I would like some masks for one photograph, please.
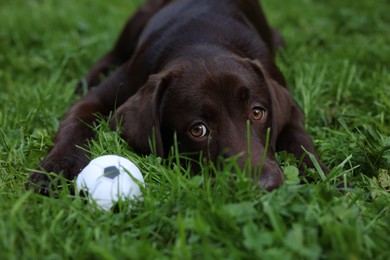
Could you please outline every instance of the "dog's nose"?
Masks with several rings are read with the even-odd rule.
[[[280,168],[276,168],[272,167],[272,169],[263,169],[260,174],[260,179],[259,177],[258,183],[259,187],[264,189],[268,191],[270,191],[281,186],[283,183],[283,174]]]
[[[268,178],[265,180],[260,179],[258,182],[259,187],[264,189],[268,191],[270,191],[279,187],[282,185],[283,181],[282,179],[280,180],[276,180],[273,178]]]
[[[252,159],[252,163],[251,168],[253,170],[252,175],[255,184],[256,181],[260,188],[265,190],[270,191],[279,187],[283,184],[284,179],[283,174],[281,169],[275,161],[274,159],[267,158],[261,167],[260,162]],[[229,149],[231,150],[226,149],[223,154],[223,158],[230,158],[236,155],[238,166],[242,168],[245,168],[248,161],[247,154],[245,153],[237,154],[237,150]],[[252,154],[258,154],[258,151],[252,151]],[[231,170],[234,172],[234,169]]]

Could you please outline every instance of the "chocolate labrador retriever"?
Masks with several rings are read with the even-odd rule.
[[[277,33],[269,27],[257,0],[149,0],[130,18],[113,49],[98,61],[86,78],[87,87],[96,86],[70,109],[62,123],[55,138],[55,144],[40,166],[45,171],[63,174],[68,179],[74,178],[89,163],[84,149],[80,149],[95,135],[91,127],[99,115],[107,116],[114,112],[111,122],[112,128],[121,127],[121,135],[137,153],[146,154],[151,152],[151,139],[155,144],[157,154],[162,157],[167,156],[176,133],[180,152],[201,152],[209,160],[216,161],[219,156],[228,157],[240,154],[238,163],[243,168],[250,153],[253,170],[261,166],[259,186],[270,191],[283,183],[283,175],[274,158],[274,152],[286,150],[299,158],[305,153],[302,147],[316,155],[315,149],[310,137],[303,127],[303,114],[292,99],[283,76],[275,63],[274,55],[277,44],[282,42]],[[30,177],[31,183],[42,186],[40,192],[45,193],[49,184],[48,176],[35,171]],[[307,155],[303,162],[309,167],[314,167]],[[267,129],[270,129],[269,146],[266,150]],[[329,170],[320,162],[324,172]],[[260,160],[265,152],[265,160]],[[113,67],[117,68],[109,74]],[[108,76],[102,81],[103,75]]]

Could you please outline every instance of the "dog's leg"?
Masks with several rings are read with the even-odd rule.
[[[54,177],[60,173],[67,179],[71,179],[78,175],[81,170],[87,165],[88,161],[87,153],[84,149],[88,146],[88,141],[94,137],[94,133],[93,126],[99,115],[106,116],[117,107],[126,101],[128,97],[135,93],[141,83],[137,82],[131,75],[137,75],[136,79],[140,78],[137,72],[139,65],[129,66],[130,62],[127,62],[133,54],[140,34],[145,25],[148,21],[162,6],[171,0],[150,0],[128,21],[114,48],[97,63],[91,71],[86,80],[88,87],[95,85],[99,85],[83,97],[72,107],[63,120],[57,133],[55,139],[55,144],[46,157],[41,163],[37,170],[30,175],[30,181],[26,186],[44,194],[48,194],[51,185],[56,185],[56,182],[52,183],[53,178],[49,177],[46,173],[54,173]],[[99,77],[107,72],[113,65],[121,65],[107,78],[103,80]]]
[[[125,62],[131,58],[137,46],[138,39],[149,19],[165,5],[173,0],[151,0],[146,3],[128,20],[112,50],[103,56],[92,68],[86,77],[81,81],[79,83],[76,88],[76,92],[80,93],[81,92],[99,84],[105,76],[107,76],[112,69]]]
[[[284,127],[283,131],[279,134],[276,145],[276,151],[286,151],[290,153],[294,154],[297,159],[300,159],[305,152],[302,147],[306,150],[314,155],[322,170],[326,175],[329,171],[329,167],[328,169],[320,160],[318,156],[315,148],[311,138],[304,128],[304,118],[303,114],[295,104],[292,108],[291,115],[292,120]],[[305,165],[310,168],[315,168],[314,164],[311,160],[307,154],[303,160]]]
[[[55,144],[45,159],[41,163],[37,170],[30,175],[30,181],[27,185],[27,187],[35,190],[42,194],[48,194],[51,185],[57,185],[57,182],[52,182],[56,175],[61,174],[67,179],[71,179],[78,175],[81,170],[88,164],[88,157],[85,148],[87,148],[88,142],[94,135],[93,125],[97,120],[99,115],[106,116],[118,105],[124,102],[129,94],[128,88],[129,76],[126,70],[126,66],[121,66],[108,78],[103,81],[99,86],[80,99],[69,111],[62,122],[55,138]],[[53,178],[49,177],[46,173],[53,173]]]
[[[248,0],[244,1],[240,0],[236,0],[240,8],[244,13],[245,15],[253,25],[256,29],[264,42],[265,42],[271,53],[275,54],[276,48],[278,47],[279,41],[275,41],[278,33],[270,27],[268,23],[265,15],[260,5],[259,1],[255,0]]]

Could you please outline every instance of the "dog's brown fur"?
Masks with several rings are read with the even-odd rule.
[[[82,146],[95,135],[89,126],[97,119],[97,113],[106,116],[115,111],[111,124],[115,129],[118,121],[122,122],[121,135],[138,153],[150,153],[149,139],[154,135],[159,156],[166,156],[173,141],[173,134],[177,133],[180,151],[189,152],[202,152],[210,160],[217,160],[218,156],[230,156],[241,154],[239,163],[242,168],[250,152],[252,168],[259,167],[262,155],[266,152],[266,158],[260,175],[259,186],[270,190],[283,184],[283,175],[274,158],[274,152],[285,150],[292,153],[299,159],[304,152],[302,147],[316,155],[312,140],[303,127],[303,114],[292,100],[284,78],[275,63],[274,55],[277,47],[282,41],[279,35],[269,27],[257,0],[150,0],[141,7],[127,23],[114,48],[97,63],[86,78],[87,86],[97,86],[73,106],[65,117],[55,138],[55,145],[41,165],[45,171],[61,173],[68,179],[74,178],[88,163],[86,152],[76,146]],[[46,189],[49,182],[45,174],[33,173],[30,180],[34,183],[43,183]],[[271,129],[270,148],[265,152],[267,128]],[[247,121],[250,122],[250,145],[247,144]],[[105,80],[101,81],[102,75],[108,75],[110,68],[118,66]],[[309,168],[314,166],[307,156],[303,161]],[[325,172],[329,170],[321,164]]]

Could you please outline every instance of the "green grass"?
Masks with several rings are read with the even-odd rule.
[[[225,160],[225,167],[204,166],[200,176],[194,176],[184,167],[178,166],[176,156],[164,161],[153,156],[139,157],[114,133],[109,131],[105,122],[96,128],[97,137],[91,144],[91,157],[112,153],[128,157],[138,165],[145,177],[144,201],[133,205],[131,209],[124,205],[119,213],[97,211],[85,205],[82,198],[71,196],[67,189],[59,191],[58,199],[43,197],[23,189],[29,173],[47,153],[62,116],[77,98],[72,94],[77,81],[85,74],[96,59],[111,47],[128,16],[142,1],[95,1],[16,0],[0,2],[0,259],[81,259],[155,258],[200,259],[228,258],[235,259],[390,259],[390,253],[390,75],[389,71],[390,9],[387,0],[331,0],[263,1],[270,23],[278,28],[285,39],[287,47],[278,57],[278,63],[286,76],[295,99],[305,112],[307,128],[312,135],[323,161],[333,169],[330,176],[324,180],[314,169],[308,173],[315,179],[315,183],[299,185],[295,173],[296,161],[287,153],[279,153],[278,158],[288,178],[288,183],[279,189],[269,193],[257,190],[242,171],[235,178],[227,169],[235,166],[234,159]],[[346,180],[351,186],[342,194],[336,186]]]

